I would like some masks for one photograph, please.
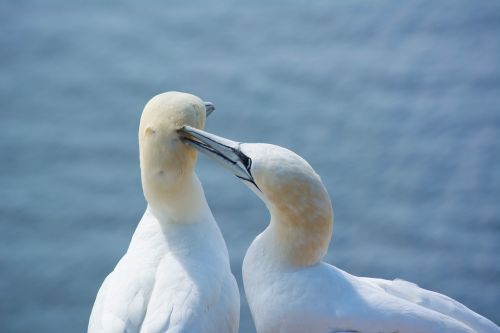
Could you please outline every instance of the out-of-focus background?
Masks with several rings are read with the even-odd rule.
[[[334,202],[335,216],[334,236],[326,260],[353,274],[393,279],[402,278],[453,297],[500,325],[500,1],[308,1],[278,2],[256,1],[179,2],[24,0],[0,2],[0,332],[85,332],[93,301],[102,281],[123,254],[146,205],[141,190],[138,158],[137,129],[143,106],[155,94],[169,90],[188,91],[215,103],[217,110],[208,121],[207,130],[239,141],[275,143],[290,148],[306,158],[321,176]],[[239,181],[201,156],[197,167],[210,205],[229,246],[233,271],[241,283],[241,261],[250,242],[269,222],[265,206]],[[242,291],[241,332],[255,331]]]

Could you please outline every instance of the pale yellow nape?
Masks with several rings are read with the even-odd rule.
[[[333,226],[333,209],[329,195],[320,178],[309,164],[299,156],[288,150],[281,147],[269,145],[271,150],[266,152],[266,159],[257,161],[252,169],[253,176],[263,195],[271,215],[271,229],[277,245],[277,250],[285,261],[297,266],[307,266],[315,264],[320,261],[327,251],[332,236]]]
[[[141,176],[142,184],[145,197],[150,205],[158,207],[181,197],[182,193],[191,187],[194,175],[193,171],[196,161],[197,154],[195,150],[181,141],[177,130],[186,125],[200,129],[204,128],[206,117],[205,105],[201,99],[193,95],[179,92],[167,92],[155,96],[146,104],[141,117],[139,129],[139,141]]]

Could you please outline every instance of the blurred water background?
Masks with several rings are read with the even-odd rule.
[[[274,143],[288,147],[305,157],[322,177],[334,201],[335,217],[334,236],[326,260],[354,274],[386,278],[402,278],[453,297],[500,325],[500,1],[300,1],[204,2],[126,1],[4,0],[0,5],[0,332],[84,332],[98,287],[125,251],[145,207],[139,176],[137,129],[143,105],[155,94],[170,90],[188,91],[216,104],[217,110],[208,121],[207,130],[241,141]],[[233,270],[241,285],[241,261],[250,242],[268,223],[267,210],[246,187],[201,156],[197,167],[209,202],[228,244]],[[253,332],[254,328],[242,293],[241,332]]]

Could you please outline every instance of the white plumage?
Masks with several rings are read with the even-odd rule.
[[[316,332],[320,333],[336,332],[389,333],[398,332],[402,333],[477,332],[500,332],[499,328],[490,321],[467,308],[458,302],[444,295],[423,289],[407,281],[375,279],[354,276],[325,262],[319,262],[310,266],[301,267],[277,263],[273,255],[266,255],[272,233],[269,229],[255,239],[245,257],[243,272],[245,291],[258,332]]]
[[[236,281],[230,270],[227,248],[219,229],[208,206],[200,183],[193,170],[197,153],[179,140],[177,128],[186,124],[203,128],[205,121],[205,106],[199,98],[186,94],[171,92],[156,96],[147,104],[142,115],[139,133],[142,183],[148,206],[133,236],[127,252],[102,284],[93,307],[88,329],[89,333],[128,333],[195,332],[232,333],[237,332],[239,323],[239,295]]]
[[[349,332],[376,333],[499,333],[500,327],[447,296],[420,288],[416,285],[402,280],[393,281],[353,276],[321,260],[328,248],[333,226],[333,212],[330,199],[319,177],[307,162],[293,152],[277,146],[265,144],[240,144],[187,126],[184,130],[185,140],[201,151],[230,169],[264,201],[271,215],[270,224],[252,243],[245,256],[243,266],[243,276],[245,291],[258,333],[276,332],[297,333],[301,332],[316,333]]]

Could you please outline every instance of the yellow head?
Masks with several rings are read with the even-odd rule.
[[[154,97],[146,104],[141,117],[139,131],[139,140],[141,175],[144,193],[147,201],[152,204],[166,199],[181,188],[193,172],[197,154],[195,150],[182,142],[179,137],[177,130],[186,125],[200,129],[204,128],[206,117],[206,106],[201,99],[191,94],[176,92],[165,92]]]
[[[278,146],[266,144],[240,144],[241,152],[251,159],[251,164],[249,171],[260,192],[260,196],[266,204],[271,214],[271,227],[283,259],[299,266],[311,265],[319,261],[327,251],[333,228],[333,210],[329,196],[320,178],[309,164],[298,155],[287,149]],[[244,182],[257,193],[258,193],[251,182]]]

